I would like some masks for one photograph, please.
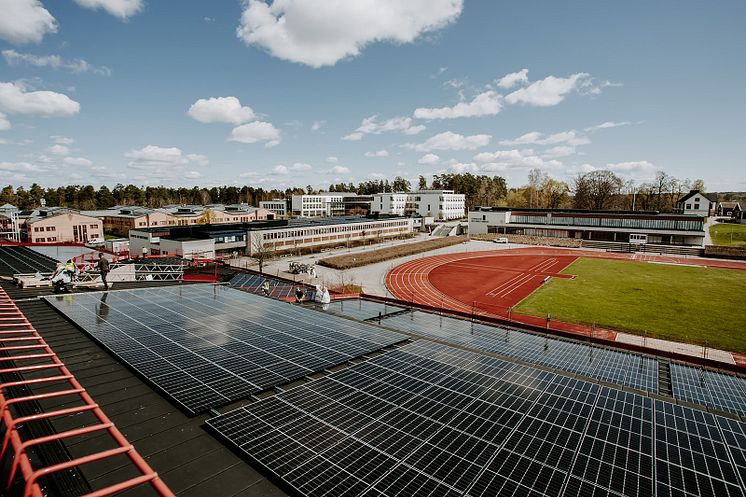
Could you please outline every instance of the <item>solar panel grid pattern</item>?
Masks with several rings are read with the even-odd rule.
[[[327,311],[360,320],[364,320],[376,318],[387,314],[404,310],[406,308],[389,304],[360,299],[344,299],[331,302]]]
[[[426,337],[434,338],[474,349],[497,353],[503,355],[581,375],[646,391],[658,393],[658,362],[654,358],[556,339],[449,317],[418,311],[414,311],[381,319],[381,325]]]
[[[678,399],[714,407],[720,410],[734,413],[746,417],[746,378],[712,371],[701,368],[676,363],[672,363],[670,367],[673,395]]]
[[[282,384],[403,340],[408,337],[368,325],[313,312],[298,306],[258,297],[220,286],[192,285],[183,287],[168,287],[48,298],[50,302],[107,348],[193,414],[243,398],[265,389]]]
[[[270,282],[270,288],[269,297],[276,299],[294,298],[296,287],[293,283],[273,278],[267,275],[260,275],[254,274],[238,273],[229,281],[229,285],[234,288],[258,295],[263,293],[261,287],[262,283],[266,280]],[[305,300],[313,300],[314,291],[305,287],[302,287],[306,293]]]
[[[482,496],[507,495],[697,495],[742,495],[746,438],[744,423],[637,395],[420,340],[364,363],[207,421],[210,426],[305,495],[459,495]]]

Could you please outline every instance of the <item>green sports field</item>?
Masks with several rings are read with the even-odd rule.
[[[545,317],[549,312],[554,319],[570,322],[593,323],[600,327],[604,326],[637,334],[697,344],[746,354],[746,271],[682,266],[589,258],[580,258],[564,269],[563,273],[576,275],[575,279],[553,279],[530,295],[514,308],[516,312]]]

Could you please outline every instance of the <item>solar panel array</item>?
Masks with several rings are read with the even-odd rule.
[[[12,276],[13,274],[43,272],[41,273],[53,272],[56,268],[58,262],[47,256],[22,246],[0,246],[0,275],[5,276]]]
[[[412,311],[383,318],[379,323],[387,327],[475,349],[494,353],[592,378],[651,392],[658,392],[658,361],[654,358],[632,353],[621,352],[605,348],[538,335],[420,311]],[[354,317],[353,313],[345,313]]]
[[[229,281],[229,285],[234,288],[250,293],[257,294],[262,294],[261,286],[265,280],[270,282],[270,288],[269,297],[276,299],[294,298],[297,285],[283,280],[277,279],[267,275],[262,275],[250,273],[238,273]],[[302,285],[301,287],[305,292],[304,300],[313,300],[315,292]]]
[[[48,298],[49,302],[99,342],[190,412],[196,413],[240,399],[262,390],[285,383],[403,340],[408,337],[369,325],[310,311],[301,307],[236,291],[223,286],[190,285],[181,287],[165,287]]]
[[[670,367],[671,377],[671,385],[674,397],[678,399],[713,407],[720,410],[734,413],[746,417],[746,378],[727,374],[677,363],[672,363]]]
[[[746,436],[745,423],[572,378],[421,340],[400,349],[208,420],[208,425],[233,445],[277,475],[300,494],[309,496],[458,495],[481,496],[510,495],[711,495],[719,497],[744,495]]]
[[[373,319],[390,313],[403,311],[406,308],[389,304],[360,299],[344,299],[331,302],[328,310],[329,312],[346,316],[363,321],[364,320]]]

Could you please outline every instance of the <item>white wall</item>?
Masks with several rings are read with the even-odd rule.
[[[215,258],[215,243],[213,239],[205,239],[182,241],[160,238],[160,249],[162,253],[175,254],[187,259],[200,258]]]
[[[696,194],[696,195],[689,199],[684,202],[683,209],[683,214],[699,215],[704,217],[709,215],[710,206],[710,202],[707,198],[700,194]]]

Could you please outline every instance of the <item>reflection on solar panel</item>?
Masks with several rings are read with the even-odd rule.
[[[363,320],[375,318],[391,313],[405,310],[405,308],[399,306],[360,299],[349,299],[345,300],[332,301],[327,311],[337,314],[348,316],[359,320]]]
[[[274,278],[270,276],[247,273],[238,273],[228,282],[231,287],[255,294],[262,294],[261,285],[266,279],[270,284],[270,292],[269,296],[275,299],[280,299],[293,298],[295,294],[296,285],[286,281]],[[313,300],[315,291],[303,287],[306,292],[305,300]]]
[[[314,312],[305,308],[255,296],[221,286],[192,285],[181,287],[167,287],[47,298],[53,305],[107,348],[193,414],[240,399],[267,388],[282,384],[403,340],[405,336],[372,326]]]
[[[729,375],[687,365],[672,363],[670,368],[671,374],[671,384],[674,397],[681,400],[697,403],[741,415],[746,417],[746,378]]]
[[[657,401],[590,383],[421,340],[371,360],[209,420],[208,424],[232,444],[282,478],[302,495],[314,496],[453,495],[485,496],[506,495],[715,495],[744,495],[731,457],[743,453],[744,423]],[[732,435],[726,445],[720,441],[717,427]],[[654,435],[653,418],[664,427]]]
[[[658,392],[658,364],[656,359],[636,354],[616,351],[600,347],[541,336],[514,330],[418,311],[388,316],[381,320],[380,324],[395,329],[479,350],[491,352],[597,379],[646,391]]]

